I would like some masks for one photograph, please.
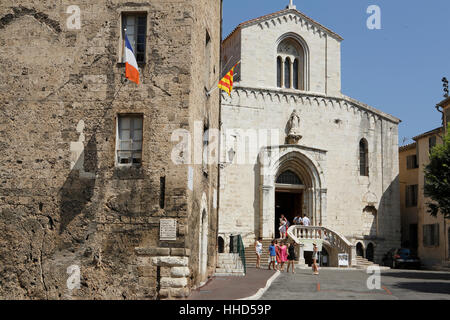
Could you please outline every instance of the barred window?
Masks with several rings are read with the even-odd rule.
[[[303,185],[303,183],[299,177],[293,172],[289,170],[288,170],[284,172],[277,178],[277,179],[276,183],[283,184],[299,185]]]
[[[292,88],[298,90],[305,90],[305,63],[306,65],[305,56],[305,51],[301,44],[295,38],[286,38],[278,45],[277,52],[277,87],[290,89]]]
[[[282,86],[282,59],[283,58],[279,57],[277,59],[277,86],[281,88]]]
[[[430,224],[426,225],[423,225],[423,242],[424,246],[439,246],[439,224]]]
[[[142,160],[142,151],[143,129],[143,115],[118,115],[118,128],[117,151],[117,163],[120,165],[140,165]]]
[[[288,57],[285,61],[284,66],[285,67],[284,72],[284,84],[285,88],[291,88],[291,79],[290,81],[291,73],[291,61]]]
[[[360,175],[363,176],[369,176],[369,167],[368,148],[368,144],[366,140],[361,138],[359,146],[360,160]]]
[[[299,89],[299,60],[297,59],[295,59],[293,65],[293,88],[295,89]]]
[[[145,13],[122,13],[122,33],[123,41],[125,41],[125,33],[129,40],[134,52],[136,59],[137,63],[145,63],[146,41],[147,17]]]
[[[407,169],[409,170],[418,168],[419,166],[418,167],[417,155],[411,155],[407,157]]]

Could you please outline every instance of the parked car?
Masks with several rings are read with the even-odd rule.
[[[383,258],[383,265],[388,266],[394,269],[397,268],[408,268],[419,269],[421,265],[420,258],[412,254],[410,249],[404,248],[396,249],[392,249],[387,252]]]

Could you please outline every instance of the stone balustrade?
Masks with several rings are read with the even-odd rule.
[[[347,253],[349,256],[349,266],[353,266],[356,265],[356,247],[342,235],[326,227],[294,225],[288,229],[288,234],[289,238],[293,240],[300,245],[299,263],[304,264],[303,250],[304,240],[316,240],[320,241],[329,247],[333,249],[337,250],[338,253]]]

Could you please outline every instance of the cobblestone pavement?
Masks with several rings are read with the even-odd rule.
[[[450,272],[445,272],[402,270],[390,270],[381,272],[381,290],[370,290],[367,286],[367,281],[370,275],[364,270],[332,270],[320,269],[320,275],[316,276],[312,275],[311,270],[300,269],[294,274],[282,273],[272,284],[262,297],[261,300],[400,300],[450,300]]]

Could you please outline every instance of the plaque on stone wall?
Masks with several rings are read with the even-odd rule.
[[[176,219],[160,219],[160,240],[163,241],[175,241],[176,239],[177,223]]]

